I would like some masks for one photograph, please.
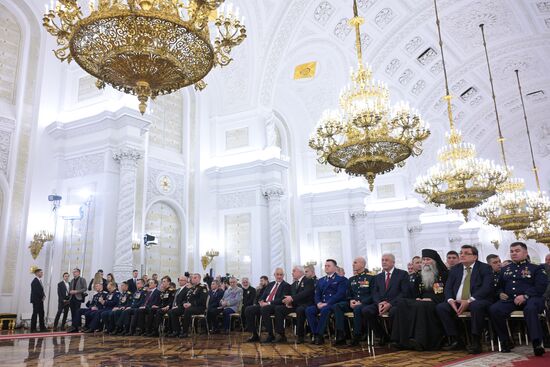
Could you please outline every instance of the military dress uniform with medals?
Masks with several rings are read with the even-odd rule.
[[[157,336],[159,327],[164,317],[168,312],[172,306],[174,302],[176,290],[173,288],[169,288],[161,292],[160,299],[160,303],[159,308],[155,309],[155,310],[146,321],[145,331],[152,336]]]
[[[77,328],[81,326],[81,317],[85,315],[85,326],[89,325],[91,320],[99,311],[103,309],[104,305],[98,301],[101,299],[105,299],[107,295],[107,292],[102,291],[96,293],[93,297],[91,301],[88,301],[86,305],[88,308],[78,310],[78,316],[76,324],[72,326],[77,327]]]
[[[359,339],[362,333],[362,309],[373,302],[371,287],[373,283],[373,275],[369,274],[366,269],[362,271],[362,272],[349,278],[349,283],[348,296],[346,300],[338,303],[335,305],[334,312],[337,334],[337,343],[345,342],[345,333],[346,323],[344,314],[348,312],[353,312],[354,316],[353,325],[354,337],[355,341]],[[360,302],[352,310],[350,303],[352,300]]]
[[[208,294],[208,290],[206,286],[202,284],[198,284],[190,289],[188,296],[188,303],[190,303],[190,307],[186,308],[183,314],[182,326],[182,330],[179,334],[180,337],[186,337],[188,332],[189,326],[191,322],[191,317],[194,315],[204,314],[206,309],[206,305]]]
[[[128,292],[118,292],[119,296],[117,302],[117,303],[113,309],[107,310],[101,314],[101,320],[105,326],[108,333],[114,333],[116,325],[116,321],[122,312],[125,308],[130,306],[132,301],[131,292],[127,291]]]
[[[144,304],[145,300],[146,290],[142,288],[143,289],[138,290],[133,294],[132,299],[131,305],[123,310],[117,320],[116,325],[119,333],[128,333],[130,329],[132,315],[133,316],[136,314],[138,309]]]
[[[399,347],[420,350],[434,350],[439,348],[443,337],[443,329],[436,312],[436,305],[445,301],[444,291],[448,275],[448,270],[438,253],[434,250],[428,249],[422,250],[422,258],[427,257],[433,259],[438,271],[437,275],[432,286],[428,288],[423,285],[422,274],[416,282],[417,288],[413,289],[413,299],[403,298],[393,320],[391,338],[393,342],[397,343]]]
[[[511,348],[506,323],[506,319],[510,316],[511,312],[518,310],[523,310],[528,332],[537,356],[544,354],[544,349],[541,345],[543,338],[543,332],[539,318],[539,314],[544,310],[544,300],[542,296],[544,293],[548,283],[548,278],[543,266],[533,264],[527,260],[524,260],[516,263],[512,263],[501,269],[499,281],[500,285],[499,294],[506,294],[507,300],[500,299],[490,307],[489,312],[491,319],[501,343],[501,351],[505,352],[509,352]],[[527,300],[519,306],[514,303],[515,298],[522,295]]]
[[[116,291],[109,293],[103,292],[107,294],[103,298],[104,300],[103,307],[94,314],[89,324],[89,328],[91,332],[99,329],[99,325],[104,313],[111,311],[119,302],[120,292]]]

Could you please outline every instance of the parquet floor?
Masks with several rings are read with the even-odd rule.
[[[82,335],[11,340],[0,340],[0,366],[71,366],[132,367],[211,366],[381,366],[434,366],[460,359],[466,356],[465,352],[425,352],[395,351],[385,348],[368,349],[368,348],[333,347],[328,344],[317,346],[309,344],[270,344],[246,343],[247,334],[236,333],[230,336],[215,335],[208,337],[204,335],[186,339],[167,339],[136,337],[117,337],[98,335]]]

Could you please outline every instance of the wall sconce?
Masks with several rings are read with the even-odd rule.
[[[132,241],[132,249],[133,251],[137,251],[140,250],[141,244],[139,241],[134,241],[136,240]]]
[[[219,251],[217,251],[213,249],[207,251],[206,254],[201,257],[201,261],[203,268],[203,270],[206,270],[207,266],[213,261],[214,257],[220,256],[219,255]]]
[[[33,239],[30,243],[29,248],[33,259],[36,259],[39,255],[43,247],[45,242],[48,242],[53,240],[53,234],[50,233],[44,230],[38,232],[33,235]]]
[[[499,240],[495,239],[496,240],[491,240],[491,242],[494,246],[497,251],[500,245]]]

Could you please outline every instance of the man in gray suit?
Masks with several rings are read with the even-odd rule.
[[[79,324],[77,320],[79,316],[78,310],[81,308],[81,304],[85,301],[87,285],[85,279],[80,276],[80,269],[76,268],[73,271],[73,278],[69,284],[70,288],[69,292],[70,298],[70,305],[72,320],[72,325],[77,325]],[[78,329],[73,326],[69,332],[78,332]]]

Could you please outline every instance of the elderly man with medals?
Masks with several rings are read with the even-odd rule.
[[[439,348],[443,335],[442,327],[436,312],[436,305],[444,301],[444,290],[448,274],[448,270],[437,251],[430,249],[422,249],[422,269],[412,288],[413,299],[403,299],[394,319],[391,338],[398,349],[433,350]]]

